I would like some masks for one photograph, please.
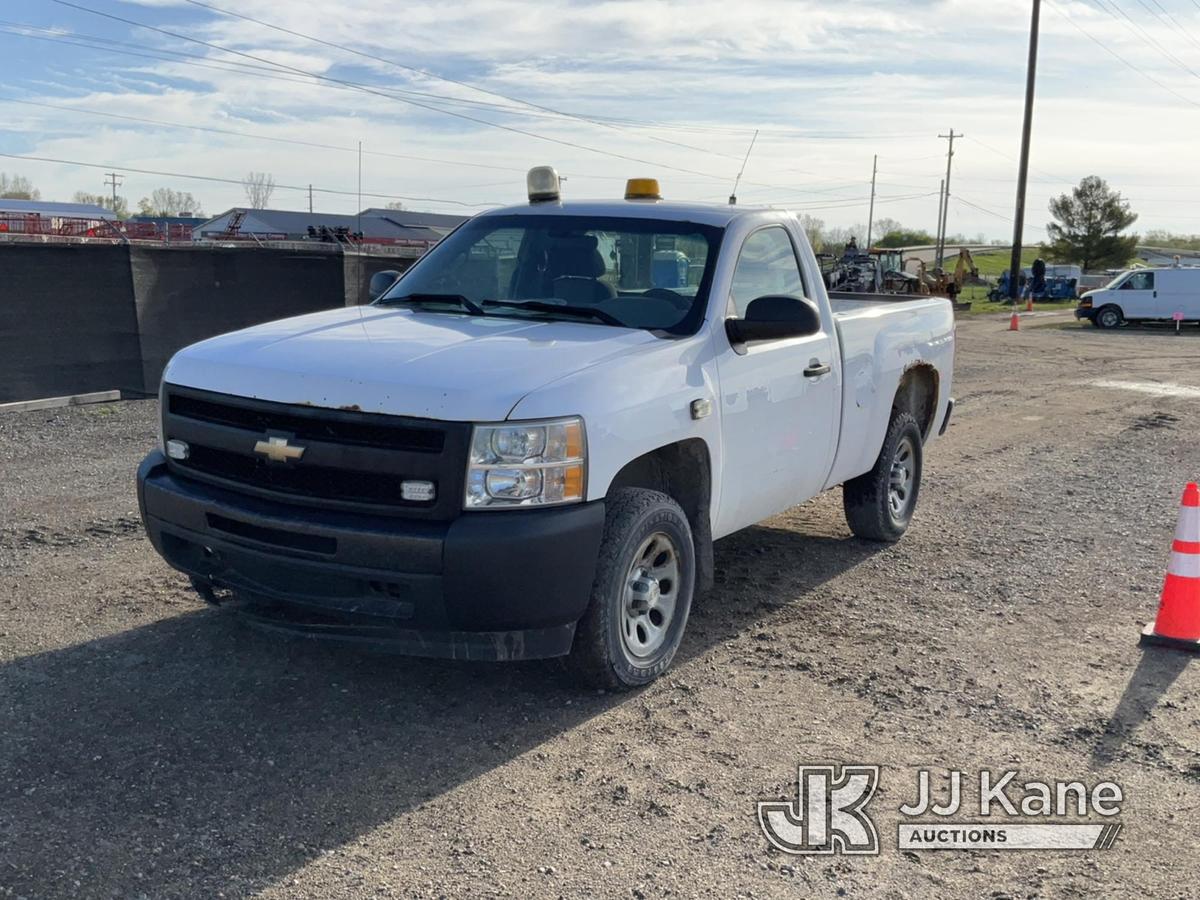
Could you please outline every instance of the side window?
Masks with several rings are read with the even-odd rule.
[[[798,261],[791,240],[782,226],[771,226],[755,232],[748,237],[742,247],[733,276],[731,290],[731,302],[735,317],[744,317],[748,304],[756,298],[767,295],[807,296]]]
[[[1154,290],[1154,272],[1133,273],[1121,286],[1122,290]]]

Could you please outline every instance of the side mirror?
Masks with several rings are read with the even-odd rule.
[[[752,341],[772,340],[813,335],[821,330],[820,314],[816,305],[808,299],[779,295],[768,295],[754,299],[747,307],[744,319],[730,318],[725,320],[725,326],[730,342],[736,348]]]
[[[391,287],[400,276],[401,273],[395,270],[383,270],[372,275],[369,282],[368,291],[370,300],[373,301],[379,297]]]

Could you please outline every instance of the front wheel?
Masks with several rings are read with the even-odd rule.
[[[675,501],[663,493],[645,489],[620,489],[607,500],[606,521],[590,603],[578,625],[568,664],[578,679],[591,687],[625,690],[649,683],[668,668],[679,646],[689,614],[695,582],[695,556],[692,535],[686,515]]]
[[[1095,314],[1094,320],[1100,328],[1109,329],[1116,328],[1122,324],[1123,320],[1123,314],[1119,307],[1110,304],[1103,307]]]
[[[906,532],[915,509],[920,486],[923,462],[921,430],[914,417],[905,411],[893,414],[879,457],[870,471],[843,484],[843,499],[845,515],[852,532],[858,537],[872,541],[895,542]]]

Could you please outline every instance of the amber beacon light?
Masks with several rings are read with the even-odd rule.
[[[651,178],[632,178],[627,181],[625,193],[625,200],[643,199],[662,200],[658,180]]]

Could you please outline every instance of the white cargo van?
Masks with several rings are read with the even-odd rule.
[[[1114,328],[1126,321],[1151,320],[1174,320],[1181,314],[1184,321],[1200,321],[1200,268],[1166,267],[1162,268],[1141,268],[1123,272],[1101,289],[1085,292],[1075,313],[1076,318],[1089,320],[1099,328]]]

